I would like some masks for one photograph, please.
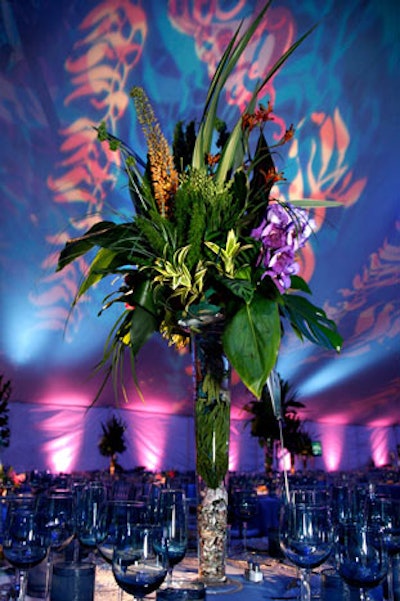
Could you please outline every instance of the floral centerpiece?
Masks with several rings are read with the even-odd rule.
[[[21,486],[25,482],[26,478],[26,474],[22,473],[18,474],[12,466],[4,466],[0,463],[0,496],[6,496],[8,491],[13,491]]]
[[[110,275],[121,278],[120,288],[105,298],[102,310],[118,303],[121,312],[108,337],[102,363],[106,368],[106,376],[120,373],[124,352],[129,351],[134,376],[137,354],[155,331],[179,348],[192,343],[195,358],[197,469],[211,493],[209,506],[221,508],[226,503],[223,480],[228,464],[226,439],[229,433],[229,369],[233,368],[247,388],[258,398],[277,359],[283,328],[290,326],[299,337],[338,351],[342,342],[335,325],[321,308],[314,306],[306,296],[311,290],[299,275],[296,257],[312,232],[312,224],[305,209],[309,206],[328,206],[333,203],[312,200],[285,202],[276,193],[276,185],[283,177],[274,164],[274,152],[295,134],[292,125],[274,146],[268,144],[265,131],[273,116],[273,106],[259,104],[258,97],[269,80],[310,32],[294,43],[256,86],[247,108],[230,131],[217,117],[220,96],[227,80],[268,9],[269,1],[243,34],[238,29],[229,43],[212,78],[198,128],[194,122],[177,124],[171,148],[161,129],[150,101],[142,87],[133,87],[131,95],[147,144],[147,161],[143,160],[136,151],[107,131],[105,123],[98,127],[99,138],[124,157],[133,207],[132,219],[127,222],[99,221],[84,235],[69,241],[60,254],[58,270],[92,250],[96,251],[88,272],[77,293],[75,302],[101,280]],[[208,545],[212,564],[217,563]],[[209,441],[212,446],[211,452],[204,448]],[[215,514],[205,528],[215,521]]]

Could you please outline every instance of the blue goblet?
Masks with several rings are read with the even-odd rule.
[[[369,601],[368,591],[381,583],[387,574],[388,568],[388,556],[382,529],[375,525],[373,526],[357,521],[339,523],[336,528],[335,556],[338,573],[348,586],[359,589],[360,601]]]
[[[24,601],[26,597],[27,579],[27,571],[42,562],[46,556],[48,548],[48,542],[43,521],[43,517],[38,510],[37,505],[37,500],[33,497],[18,497],[10,500],[7,509],[7,514],[4,525],[3,548],[4,555],[8,562],[18,570],[19,576],[19,592],[18,601]]]
[[[126,529],[117,542],[114,548],[112,567],[115,579],[120,588],[129,594],[134,595],[134,599],[142,599],[148,594],[160,587],[167,574],[167,558],[162,528],[153,524],[140,524]]]

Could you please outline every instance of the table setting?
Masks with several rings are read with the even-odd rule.
[[[245,532],[227,551],[225,559],[226,577],[221,583],[205,583],[199,577],[195,532],[189,533],[187,509],[194,499],[188,499],[183,489],[171,489],[168,482],[149,488],[148,498],[127,499],[113,498],[113,487],[104,486],[104,480],[95,478],[75,486],[71,481],[66,490],[49,486],[47,490],[14,492],[3,499],[1,525],[3,558],[0,568],[0,600],[32,601],[40,599],[51,601],[117,601],[148,598],[163,601],[189,601],[207,598],[226,599],[230,597],[269,601],[284,599],[335,601],[342,598],[347,600],[398,601],[400,509],[398,499],[377,493],[374,485],[357,481],[347,485],[331,483],[325,487],[290,482],[279,497],[273,497],[279,508],[273,524],[275,540],[269,540],[260,527],[260,536],[248,539]],[[237,515],[237,503],[232,500],[232,514],[248,522],[246,529],[262,518],[259,511],[254,515],[247,507],[249,497],[246,493],[246,513]],[[273,542],[281,549],[278,556],[269,551]],[[252,503],[264,498],[268,495],[250,495]],[[136,581],[138,565],[141,582],[140,587]],[[244,500],[241,491],[237,500]]]

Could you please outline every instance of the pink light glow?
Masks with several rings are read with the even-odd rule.
[[[80,455],[84,431],[84,421],[82,418],[84,410],[75,410],[71,408],[59,411],[49,410],[49,415],[46,419],[41,418],[37,426],[43,433],[48,433],[49,440],[43,443],[42,452],[46,458],[45,462],[47,467],[54,473],[73,471]]]
[[[148,469],[153,471],[157,471],[167,464],[165,456],[166,454],[165,448],[168,431],[167,422],[163,416],[159,416],[155,419],[149,415],[148,419],[145,418],[139,422],[135,422],[133,418],[131,423],[134,434],[131,440],[134,450],[134,454],[138,459],[139,465],[144,466]]]
[[[290,454],[285,447],[282,451],[280,447],[278,449],[277,459],[278,463],[278,468],[281,472],[282,471],[290,472],[291,466],[291,459]]]
[[[79,453],[79,440],[77,445],[76,434],[68,434],[70,435],[63,436],[55,440],[45,444],[43,450],[48,457],[47,461],[49,465],[49,468],[52,473],[68,473],[72,471]]]
[[[387,431],[383,428],[374,428],[371,432],[370,437],[372,458],[374,462],[375,466],[380,467],[389,463],[389,455],[388,440]]]
[[[343,446],[344,448],[345,434],[345,427],[338,424],[330,426],[328,424],[321,438],[323,453],[323,458],[327,471],[336,471],[339,467],[341,461]]]
[[[236,471],[238,468],[240,451],[238,441],[236,440],[232,440],[232,436],[229,445],[229,471]]]
[[[64,390],[61,394],[54,392],[50,395],[44,397],[40,399],[39,403],[43,405],[47,405],[50,407],[58,406],[72,408],[82,408],[89,407],[93,402],[92,396],[88,396],[84,395],[74,392],[69,393]]]

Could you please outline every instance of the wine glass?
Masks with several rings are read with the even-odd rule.
[[[3,548],[3,552],[6,559],[12,566],[16,567],[19,573],[19,590],[18,601],[24,601],[26,597],[27,579],[27,571],[42,562],[46,556],[48,547],[42,516],[38,510],[36,498],[29,496],[10,499],[7,508],[7,514],[4,525]]]
[[[145,504],[139,501],[131,500],[116,500],[114,499],[109,501],[104,505],[99,524],[100,531],[99,536],[100,540],[97,544],[98,550],[105,561],[110,564],[112,563],[113,550],[116,543],[121,536],[130,526],[142,523],[147,523],[147,508]]]
[[[252,489],[239,489],[234,492],[234,510],[240,524],[240,533],[242,540],[243,550],[245,554],[247,551],[247,534],[248,522],[257,515],[258,509],[258,500],[257,493]]]
[[[351,587],[359,589],[360,601],[368,601],[369,597],[367,591],[379,585],[384,579],[387,573],[388,567],[387,551],[383,533],[380,527],[363,523],[359,521],[350,521],[339,523],[336,528],[335,555],[338,573],[344,581]]]
[[[38,509],[43,519],[43,524],[49,549],[47,557],[45,589],[45,598],[47,599],[51,588],[52,568],[54,560],[54,552],[58,552],[64,549],[73,540],[75,532],[74,502],[71,490],[61,489],[51,489],[39,497],[38,502]]]
[[[78,496],[76,510],[76,532],[78,540],[83,546],[88,548],[94,552],[103,535],[103,531],[100,527],[100,521],[107,499],[107,489],[101,482],[93,481],[85,485]]]
[[[327,560],[332,550],[333,542],[333,536],[331,524],[329,507],[324,504],[313,504],[301,502],[293,502],[289,501],[284,504],[281,511],[280,532],[280,544],[283,552],[287,558],[299,568],[300,574],[300,595],[301,601],[311,601],[310,576],[310,569],[318,566]]]
[[[172,576],[174,566],[178,564],[184,557],[186,553],[188,537],[187,526],[187,507],[185,494],[183,490],[177,489],[163,489],[160,493],[156,518],[156,522],[162,526],[164,539],[163,544],[165,543],[168,562],[168,572],[166,580],[166,586],[171,588],[173,581]]]
[[[103,507],[102,514],[100,518],[100,542],[96,545],[102,557],[107,563],[111,564],[115,546],[124,534],[133,526],[140,523],[147,523],[147,509],[146,504],[139,501],[129,500],[117,500],[113,499],[108,501]],[[122,601],[122,588],[119,588],[118,600]]]
[[[382,531],[384,536],[384,540],[388,553],[388,564],[387,581],[384,586],[387,590],[387,597],[388,601],[394,601],[395,597],[394,592],[394,577],[393,564],[395,556],[400,553],[400,499],[388,496],[383,496],[377,495],[370,499],[367,508],[367,515],[370,523],[377,525]]]
[[[151,524],[138,524],[126,529],[119,538],[114,547],[112,563],[113,574],[119,587],[129,594],[133,595],[135,599],[143,599],[147,594],[156,590],[163,582],[167,574],[167,557],[162,527]]]

